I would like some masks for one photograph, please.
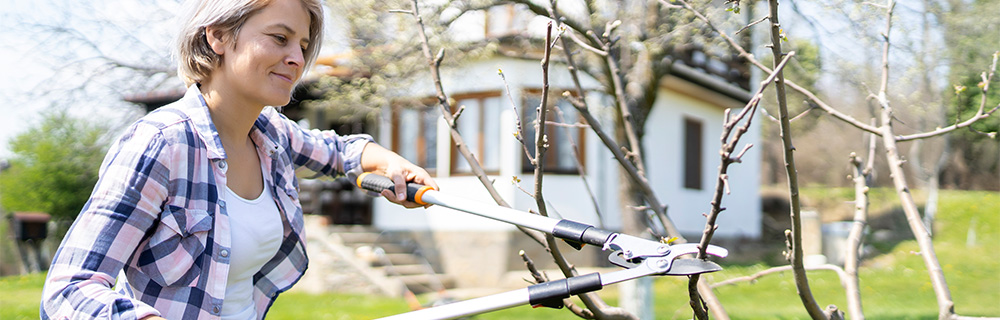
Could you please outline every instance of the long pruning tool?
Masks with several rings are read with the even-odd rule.
[[[509,308],[527,303],[535,307],[562,308],[564,299],[574,295],[600,290],[607,285],[647,276],[669,276],[692,275],[723,270],[720,266],[710,261],[698,259],[676,259],[681,256],[700,252],[697,244],[670,244],[604,230],[586,224],[564,219],[556,219],[486,203],[449,195],[416,183],[409,183],[407,187],[407,200],[423,205],[433,204],[543,232],[562,239],[578,250],[585,244],[597,245],[610,253],[609,262],[626,269],[603,274],[594,273],[541,283],[520,289],[392,316],[382,319],[449,319]],[[391,179],[377,174],[363,173],[357,179],[357,185],[364,189],[379,193],[386,189],[395,190],[395,184]],[[729,250],[710,244],[705,252],[714,256],[726,257]]]

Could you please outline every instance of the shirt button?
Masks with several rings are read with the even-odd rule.
[[[219,203],[220,207],[224,208],[226,207],[226,203],[224,201]]]
[[[228,257],[229,255],[229,250],[225,249],[222,249],[220,252],[220,256],[224,258]]]
[[[213,314],[218,314],[220,311],[220,307],[216,305],[217,306],[213,306],[212,311]]]
[[[225,169],[226,167],[226,161],[224,160],[220,160],[218,164],[218,167],[221,169]]]

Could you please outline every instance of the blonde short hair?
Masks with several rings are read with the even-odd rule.
[[[187,0],[179,17],[181,25],[174,48],[174,55],[178,60],[178,76],[188,85],[206,80],[212,71],[220,65],[220,56],[213,51],[206,38],[206,27],[212,26],[220,29],[228,39],[235,39],[248,18],[270,4],[272,0]],[[310,17],[309,34],[309,45],[303,54],[305,61],[304,71],[310,69],[317,57],[322,43],[323,19],[322,7],[319,0],[300,0]]]

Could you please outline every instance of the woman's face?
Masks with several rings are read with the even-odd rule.
[[[230,42],[224,43],[221,67],[214,71],[211,79],[225,82],[224,86],[243,99],[247,103],[259,106],[283,106],[289,102],[292,90],[304,71],[304,51],[309,45],[309,33],[310,17],[299,0],[276,0],[247,19],[235,40],[235,44]]]

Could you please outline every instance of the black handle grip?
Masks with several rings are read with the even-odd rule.
[[[363,189],[374,192],[380,193],[384,190],[389,190],[395,193],[395,183],[389,178],[381,175],[369,173],[363,173],[357,177],[357,186]],[[406,200],[423,205],[429,204],[422,201],[421,197],[425,191],[433,189],[430,187],[416,183],[411,182],[407,184],[406,191]]]
[[[593,273],[584,275],[536,284],[528,287],[529,304],[536,307],[541,306],[560,309],[563,305],[563,299],[570,297],[572,295],[577,295],[602,289],[603,285],[600,277],[600,273]]]

